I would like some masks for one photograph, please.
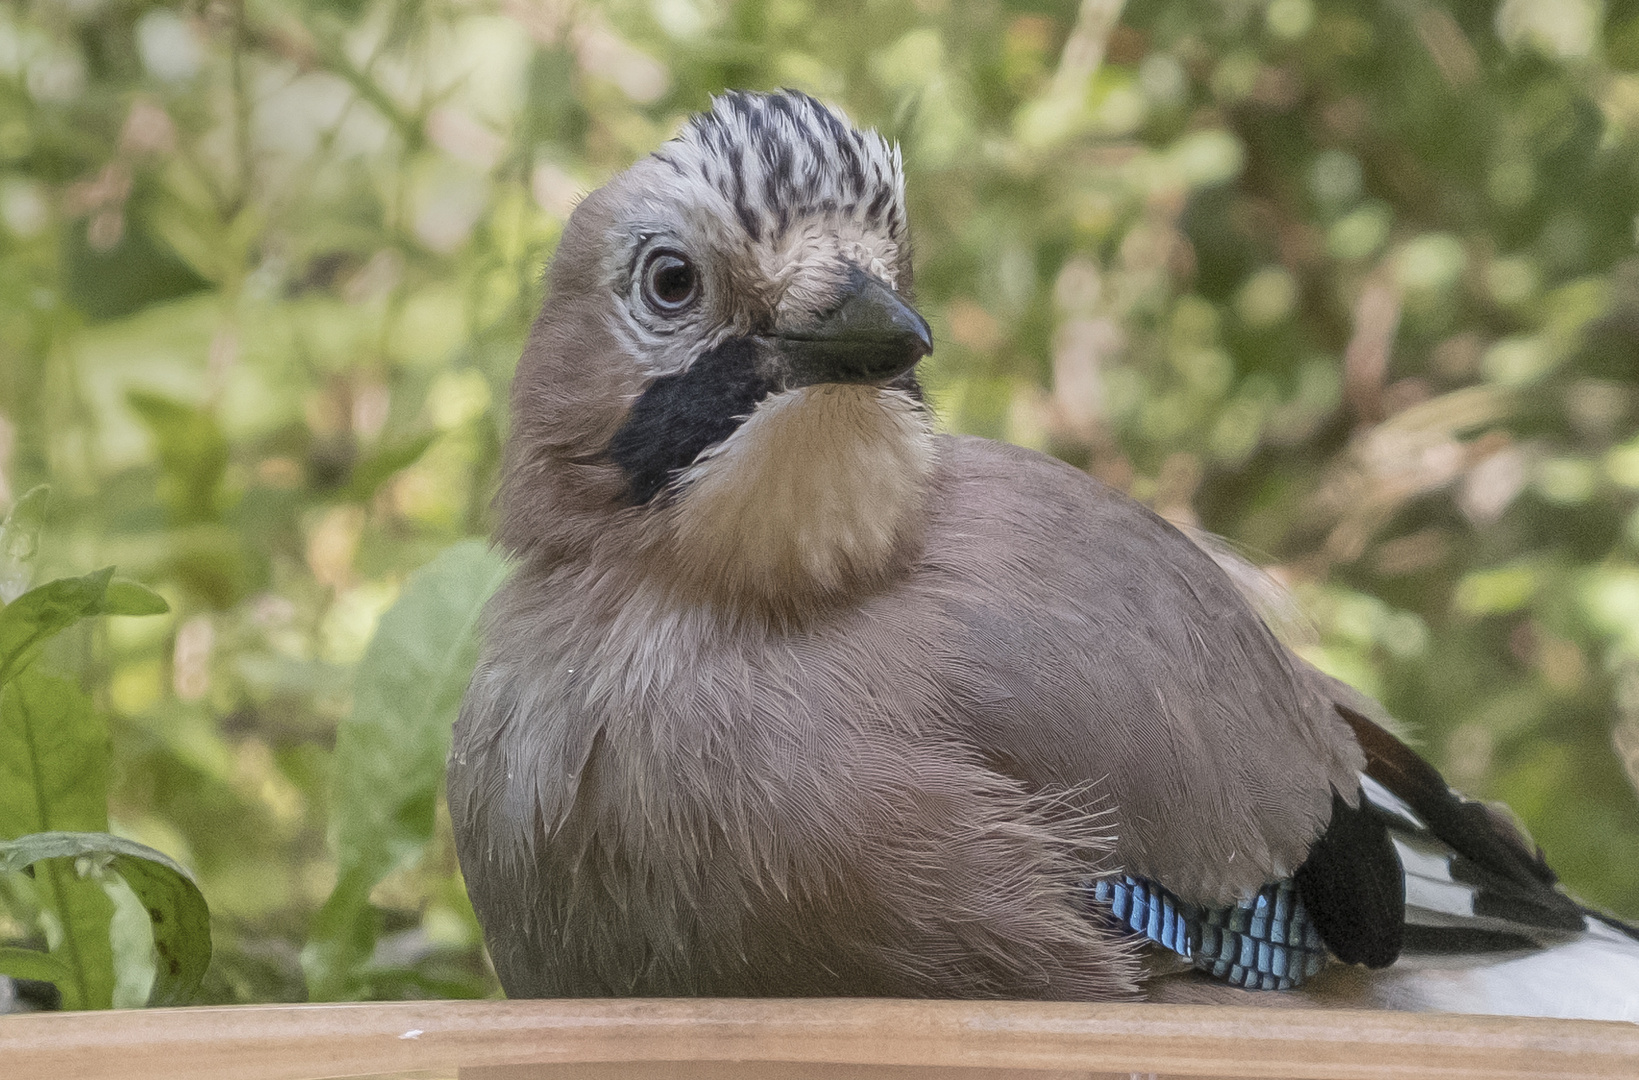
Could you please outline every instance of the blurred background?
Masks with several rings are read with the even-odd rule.
[[[1293,590],[1292,632],[1309,659],[1384,701],[1457,786],[1514,807],[1577,894],[1632,918],[1639,910],[1639,0],[915,0],[189,0],[15,0],[0,7],[0,508],[41,482],[54,488],[35,580],[115,565],[169,598],[169,616],[83,624],[49,658],[88,687],[111,724],[114,828],[191,866],[212,908],[216,945],[207,1001],[493,994],[444,821],[368,892],[371,930],[347,971],[312,980],[314,919],[336,886],[334,752],[359,659],[409,573],[461,538],[487,533],[508,380],[541,293],[541,272],[576,198],[655,147],[721,88],[799,87],[903,143],[922,307],[939,343],[924,375],[946,426],[1037,447],[1082,467],[1173,517],[1222,534]]]

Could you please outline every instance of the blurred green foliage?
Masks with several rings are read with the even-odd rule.
[[[722,87],[807,89],[903,142],[917,250],[917,291],[939,345],[925,375],[947,425],[1040,447],[1242,545],[1292,588],[1313,625],[1305,655],[1384,700],[1456,784],[1514,807],[1584,898],[1639,917],[1639,1],[1633,0],[976,0],[608,0],[188,0],[22,0],[0,8],[0,507],[41,481],[57,491],[34,570],[39,580],[113,562],[169,598],[170,616],[86,622],[61,636],[38,664],[76,678],[111,724],[111,827],[192,867],[212,908],[216,947],[204,997],[224,1001],[494,992],[425,767],[432,744],[401,748],[406,786],[374,821],[342,824],[362,785],[347,757],[394,749],[391,707],[352,733],[355,668],[412,571],[488,525],[509,375],[540,297],[541,271],[576,197],[654,147]],[[391,649],[446,629],[483,567],[466,564],[445,601],[408,601]]]
[[[43,672],[35,663],[52,640],[84,619],[100,616],[147,617],[167,613],[166,601],[139,583],[114,579],[112,568],[79,577],[53,580],[18,593],[18,584],[35,553],[48,490],[41,486],[26,493],[0,522],[0,578],[5,584],[0,611],[0,910],[11,924],[10,943],[0,947],[0,974],[45,985],[50,999],[69,1009],[106,1008],[116,1004],[185,1004],[199,987],[211,955],[208,907],[194,880],[163,853],[109,833],[108,729],[88,695],[72,682]]]

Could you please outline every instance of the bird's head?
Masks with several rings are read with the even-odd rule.
[[[936,449],[913,369],[933,349],[928,325],[909,303],[911,270],[899,150],[806,95],[788,92],[721,96],[674,139],[581,202],[567,225],[550,273],[549,295],[515,378],[501,539],[521,555],[556,559],[612,552],[641,560],[645,569],[689,595],[785,610],[870,587],[910,558],[917,543]]]

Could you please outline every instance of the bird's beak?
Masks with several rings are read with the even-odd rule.
[[[900,377],[933,351],[933,343],[928,323],[884,282],[854,267],[837,306],[830,313],[806,326],[776,333],[768,339],[784,362],[786,386],[793,387],[827,383],[883,384]]]

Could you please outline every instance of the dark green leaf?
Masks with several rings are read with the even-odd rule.
[[[229,461],[228,442],[214,416],[204,409],[149,392],[133,390],[127,394],[127,402],[148,427],[154,437],[164,474],[160,493],[178,524],[212,520],[216,516],[218,492]]]
[[[307,980],[309,1000],[340,1000],[357,997],[361,986],[360,973],[370,959],[381,927],[381,913],[369,904],[369,894],[377,878],[372,868],[354,866],[344,872],[309,928],[309,939],[300,957]]]
[[[155,948],[155,978],[148,1002],[151,1006],[180,1005],[190,1003],[207,969],[211,953],[211,933],[208,907],[195,882],[185,869],[157,851],[142,847],[140,852],[122,850],[116,854],[112,865],[148,910]]]
[[[108,251],[90,243],[89,230],[79,223],[67,230],[63,253],[64,284],[72,301],[92,319],[105,320],[118,319],[151,305],[205,288],[206,282],[175,254],[163,240],[144,227],[143,215],[135,215],[118,242]]]
[[[74,832],[47,832],[0,843],[0,870],[15,871],[37,863],[89,859],[96,865],[117,872],[147,908],[153,929],[157,968],[150,1005],[184,1004],[192,998],[209,964],[211,945],[208,906],[189,872],[166,855],[144,845],[104,833]],[[108,995],[112,988],[112,961],[110,956],[107,975]],[[106,922],[102,931],[106,942]]]
[[[86,617],[105,614],[138,616],[162,613],[170,609],[164,599],[144,586],[133,582],[113,579],[113,568],[109,567],[81,577],[54,580],[29,590],[0,610],[0,686],[4,684],[31,660],[35,652],[47,639]]]
[[[370,888],[388,873],[416,857],[431,836],[452,724],[477,656],[476,626],[485,601],[507,574],[508,564],[481,540],[467,540],[453,546],[410,576],[398,601],[385,613],[358,669],[352,714],[339,727],[336,752],[333,838],[342,876],[303,960],[314,999],[342,996],[350,973],[331,966],[338,958],[354,964],[369,954],[365,906]]]

